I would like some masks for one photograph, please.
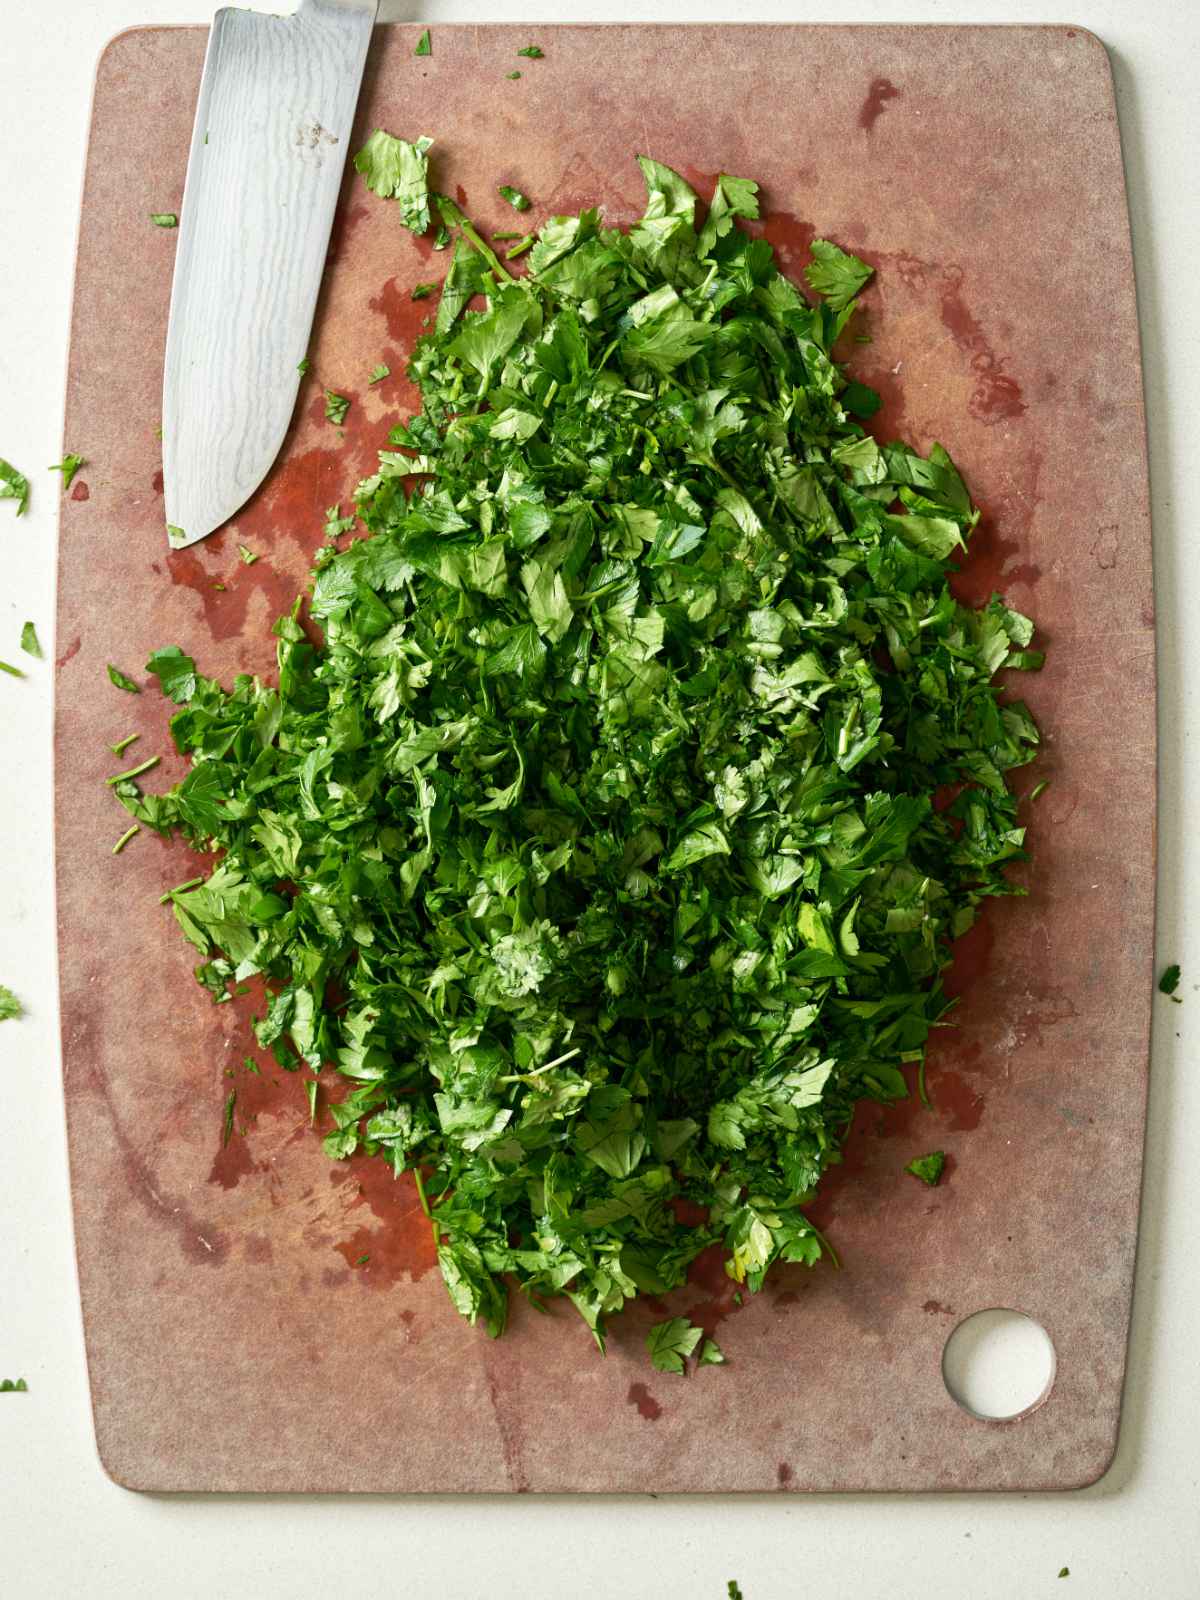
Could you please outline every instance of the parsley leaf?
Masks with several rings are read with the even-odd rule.
[[[691,1325],[685,1317],[675,1317],[655,1325],[649,1331],[646,1341],[652,1364],[657,1370],[683,1375],[685,1358],[691,1356],[702,1337],[702,1329]]]
[[[372,371],[368,379],[369,385],[374,385],[380,382],[389,376],[391,369],[386,363],[379,363]]]
[[[1181,969],[1179,963],[1174,963],[1167,966],[1160,977],[1158,984],[1159,991],[1165,995],[1173,996],[1178,988],[1181,978]]]
[[[62,487],[64,492],[69,489],[81,467],[86,464],[85,458],[77,454],[67,454],[61,462],[51,466],[48,470],[53,471],[59,471],[62,475]]]
[[[110,682],[119,689],[135,694],[140,694],[141,690],[139,685],[110,662],[107,666],[107,672]]]
[[[530,209],[531,205],[530,199],[519,190],[508,184],[503,184],[497,189],[501,196],[519,213]]]
[[[15,994],[4,985],[0,984],[0,1021],[17,1018],[23,1014],[21,1005]]]
[[[822,239],[813,239],[811,246],[813,261],[804,269],[807,281],[816,292],[824,297],[833,312],[841,312],[847,307],[873,274],[874,269],[858,258],[841,250],[838,246]]]
[[[528,45],[517,50],[517,55],[523,57],[531,59],[543,59],[544,53],[540,47],[536,45]]]
[[[29,495],[29,482],[14,466],[0,458],[0,499],[13,499],[17,500],[16,513],[17,517],[23,515],[27,507]]]
[[[178,216],[174,213],[151,213],[150,220],[158,227],[165,229],[172,229],[178,226]]]
[[[35,625],[32,621],[27,621],[23,626],[20,638],[20,646],[23,651],[32,656],[39,659],[43,657],[43,652],[37,636]]]
[[[929,1187],[937,1186],[944,1170],[946,1158],[944,1152],[936,1151],[915,1159],[906,1165],[905,1171],[918,1178]]]
[[[351,403],[348,398],[327,388],[324,392],[325,398],[325,418],[339,427],[345,420]]]
[[[371,189],[378,195],[398,199],[402,226],[419,235],[426,231],[430,223],[427,153],[434,141],[423,135],[413,144],[377,128],[354,158],[354,165]]]
[[[414,50],[414,56],[419,57],[428,57],[432,54],[430,32],[427,28],[422,33]]]
[[[24,1378],[20,1378],[13,1380],[7,1378],[0,1381],[0,1393],[15,1392],[28,1392],[28,1387],[27,1382]]]

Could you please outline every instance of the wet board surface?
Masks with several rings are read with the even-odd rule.
[[[846,1157],[810,1209],[840,1250],[844,1270],[784,1268],[740,1308],[719,1262],[705,1256],[668,1307],[717,1332],[730,1364],[685,1380],[651,1370],[642,1341],[663,1305],[641,1305],[614,1323],[607,1360],[569,1305],[540,1316],[519,1298],[501,1342],[461,1321],[446,1299],[412,1187],[369,1158],[331,1164],[309,1126],[303,1086],[252,1045],[254,995],[216,1008],[191,978],[194,956],[157,896],[196,871],[190,851],[143,834],[113,858],[126,817],[104,785],[111,742],[139,730],[139,756],[163,751],[162,788],[184,772],[166,737],[170,707],[141,669],[150,649],[176,641],[212,675],[274,671],[271,623],[301,589],[329,505],[343,504],[415,397],[401,374],[424,313],[409,291],[445,267],[351,176],[346,181],[295,426],[272,475],[233,525],[191,550],[167,553],[156,431],[175,235],[150,225],[148,213],[179,208],[206,30],[142,29],[117,37],[99,64],[83,204],[66,415],[66,447],[89,458],[61,510],[56,733],[59,921],[64,1068],[76,1234],[96,1432],[104,1466],[123,1485],[152,1490],[567,1491],[1066,1488],[1094,1480],[1112,1457],[1119,1422],[1142,1162],[1152,948],[1154,817],[1154,627],[1139,348],[1118,132],[1107,58],[1094,36],[1067,28],[449,27],[435,28],[433,56],[413,58],[418,28],[379,27],[367,68],[356,141],[375,127],[438,136],[438,180],[487,227],[513,226],[495,184],[512,181],[536,200],[532,219],[600,202],[613,222],[641,214],[637,152],[648,151],[706,188],[718,169],[761,180],[768,238],[795,277],[815,231],[877,266],[852,371],[884,395],[876,435],[948,446],[985,512],[957,592],[978,602],[996,588],[1037,619],[1050,656],[1021,686],[1045,731],[1044,756],[1020,781],[1051,780],[1029,812],[1029,898],[993,904],[960,946],[948,986],[967,997],[929,1059],[932,1105],[860,1106]],[[983,1423],[955,1407],[939,1374],[944,1338],[967,1313],[1014,1306],[1042,1321],[1057,1348],[1057,1377],[1043,1404],[1013,1423]],[[936,1191],[902,1175],[904,1162],[935,1147],[951,1157]],[[344,435],[324,420],[323,384],[352,398]],[[110,660],[151,688],[136,698],[107,683]],[[223,1105],[236,1087],[235,1134],[222,1146]],[[545,60],[515,58],[535,33]],[[393,376],[367,387],[380,360]]]

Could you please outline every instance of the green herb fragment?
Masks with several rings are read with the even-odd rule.
[[[114,786],[119,783],[130,781],[159,765],[161,758],[156,755],[126,771],[109,777],[105,781],[108,786]]]
[[[1049,786],[1049,780],[1041,780],[1030,790],[1028,798],[1031,802],[1036,800]]]
[[[452,198],[430,197],[452,243],[432,329],[416,340],[408,364],[422,407],[395,422],[372,474],[329,511],[306,598],[275,624],[276,674],[218,684],[173,646],[154,656],[188,775],[166,794],[145,795],[127,778],[112,789],[133,822],[192,842],[205,879],[170,900],[213,1000],[258,977],[271,989],[254,1036],[284,1070],[334,1071],[322,1148],[336,1161],[360,1154],[417,1183],[451,1304],[500,1335],[512,1283],[534,1298],[568,1297],[603,1350],[607,1325],[634,1299],[678,1290],[699,1253],[718,1246],[736,1295],[758,1293],[775,1265],[837,1259],[805,1211],[839,1153],[857,1101],[902,1099],[950,1002],[941,985],[954,943],[991,897],[1020,893],[1009,872],[1026,858],[1012,776],[1038,753],[1038,728],[996,674],[1035,645],[1032,622],[997,597],[972,610],[949,589],[979,518],[951,455],[874,439],[857,420],[874,398],[833,356],[865,276],[832,245],[818,302],[780,273],[768,241],[749,236],[761,199],[753,182],[723,174],[706,202],[674,171],[644,156],[645,214],[625,232],[591,209],[543,222],[516,278]],[[670,1371],[705,1357],[704,1333],[679,1316],[655,1329],[654,1352]]]
[[[7,1378],[0,1381],[0,1393],[15,1392],[28,1392],[27,1382],[24,1378],[20,1378],[13,1380]]]
[[[140,694],[141,689],[135,682],[110,662],[107,666],[107,671],[110,682],[116,687],[129,693]]]
[[[340,426],[345,420],[351,403],[348,398],[327,388],[324,392],[325,400],[325,418],[335,425]]]
[[[176,895],[181,894],[201,884],[206,880],[202,877],[195,877],[169,891],[159,898],[159,904],[164,905],[170,903]]]
[[[37,635],[35,626],[32,621],[28,621],[23,624],[20,639],[20,647],[26,653],[35,658],[42,659],[43,653]]]
[[[129,747],[140,738],[140,734],[136,733],[131,733],[109,747],[114,755],[119,757]]]
[[[706,1338],[701,1347],[697,1363],[698,1367],[726,1364],[727,1359],[715,1340],[711,1338]]]
[[[517,55],[531,59],[541,59],[545,56],[541,48],[536,45],[528,45],[517,50]]]
[[[23,670],[0,659],[0,670],[9,675],[19,678],[24,678],[26,675]]]
[[[813,239],[810,249],[814,260],[805,268],[805,276],[811,288],[824,298],[833,312],[841,312],[847,307],[873,274],[874,269],[855,256],[847,253],[831,242],[821,239]]]
[[[366,1253],[355,1259],[357,1260],[352,1264],[356,1267],[362,1266],[370,1262],[370,1253]]]
[[[69,489],[76,475],[82,466],[86,464],[85,458],[77,454],[67,454],[60,463],[54,464],[47,470],[60,472],[62,476],[62,487],[64,492]]]
[[[15,994],[4,985],[0,984],[0,1021],[15,1019],[23,1014],[21,1005]]]
[[[531,208],[531,201],[519,190],[508,184],[503,184],[498,187],[499,194],[519,213]]]
[[[414,51],[414,56],[419,57],[427,57],[431,55],[431,39],[429,30],[424,30],[421,35]]]
[[[737,1580],[728,1580],[727,1587],[727,1600],[744,1600],[743,1593]]]
[[[368,381],[369,385],[375,385],[390,375],[390,367],[385,363],[380,363],[374,368],[369,376]]]
[[[428,298],[434,293],[438,286],[436,283],[429,282],[416,284],[411,292],[411,300],[416,301]]]
[[[532,234],[528,234],[521,237],[505,254],[505,260],[512,260],[520,256],[532,246],[535,240],[536,236]]]
[[[245,545],[239,542],[238,548],[239,556],[242,563],[248,566],[252,565],[260,559],[260,555],[254,552]]]
[[[174,548],[178,548],[187,544],[187,536],[185,530],[177,525],[166,524],[166,529],[169,544]]]
[[[433,243],[433,249],[439,251],[445,249],[449,244],[451,240],[451,236],[447,227],[443,224],[439,224]]]
[[[368,186],[378,195],[398,200],[402,225],[418,235],[423,234],[430,225],[427,153],[434,141],[424,135],[412,144],[377,128],[354,159],[354,164]]]
[[[17,500],[16,515],[20,516],[24,514],[28,504],[30,486],[27,480],[13,465],[0,458],[0,499],[13,499]]]
[[[518,229],[513,231],[505,231],[493,232],[491,235],[493,242],[499,242],[519,240],[525,237]]]
[[[297,363],[297,371],[302,375],[306,374],[310,369],[311,364],[308,357],[304,357]]]
[[[256,1076],[261,1076],[260,1067],[253,1057],[247,1056],[243,1058],[243,1069]]]
[[[1181,978],[1181,966],[1177,963],[1172,963],[1165,968],[1158,982],[1159,991],[1165,995],[1173,995],[1178,988]]]
[[[319,1087],[318,1081],[313,1080],[306,1080],[304,1085],[309,1107],[309,1115],[310,1125],[315,1125],[317,1110],[317,1102]]]
[[[929,1187],[937,1186],[944,1170],[946,1158],[944,1152],[936,1151],[915,1159],[906,1165],[904,1171],[918,1178]]]
[[[111,854],[115,855],[119,854],[123,851],[125,847],[136,834],[141,831],[140,825],[135,823],[118,839],[112,848]]]
[[[1069,1577],[1070,1573],[1069,1567],[1064,1566],[1059,1571],[1057,1575],[1059,1579]]]
[[[178,226],[178,216],[174,213],[151,213],[150,219],[154,225],[166,229],[172,229]]]
[[[684,1365],[685,1359],[691,1356],[703,1335],[703,1329],[691,1325],[685,1317],[675,1317],[653,1326],[647,1335],[646,1342],[652,1364],[658,1370],[682,1375],[685,1369]]]
[[[230,1091],[224,1103],[223,1116],[222,1146],[227,1147],[233,1131],[235,1109],[237,1098],[237,1091],[235,1089]]]
[[[506,74],[506,77],[510,80],[519,80],[522,76],[521,70],[513,70]]]

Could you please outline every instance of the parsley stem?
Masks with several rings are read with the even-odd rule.
[[[177,886],[160,897],[159,904],[164,905],[171,901],[175,895],[182,893],[201,884],[206,880],[201,876],[197,876]]]
[[[453,200],[442,194],[436,194],[435,199],[444,223],[448,226],[458,226],[466,239],[483,257],[496,277],[511,282],[515,280],[503,265],[496,254],[482,238],[473,225]]]
[[[141,737],[139,733],[132,733],[109,747],[113,754],[119,757],[122,753]]]
[[[813,1233],[818,1239],[823,1249],[829,1257],[832,1265],[837,1270],[841,1270],[841,1261],[836,1251],[828,1239],[820,1229],[806,1217],[805,1220]]]
[[[114,855],[121,853],[127,844],[137,833],[141,831],[139,825],[135,823],[122,835],[114,845],[111,852]]]
[[[932,1109],[931,1102],[927,1089],[926,1080],[926,1061],[923,1053],[918,1068],[917,1081],[918,1095],[925,1108]]]
[[[419,1165],[412,1168],[415,1185],[421,1206],[426,1216],[432,1218],[426,1195]],[[435,1230],[435,1240],[437,1235]]]
[[[0,670],[15,677],[23,678],[27,675],[20,669],[0,659]]]
[[[108,786],[113,786],[120,782],[133,779],[158,765],[161,759],[158,755],[154,755],[142,763],[124,772],[111,776],[105,780]]]

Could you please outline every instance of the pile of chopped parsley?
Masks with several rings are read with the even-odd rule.
[[[1003,874],[1024,848],[1008,774],[1034,756],[1039,734],[1023,705],[1001,698],[997,670],[1040,665],[1029,621],[996,598],[978,612],[957,603],[946,583],[978,517],[948,452],[877,444],[860,423],[878,401],[831,354],[872,269],[829,242],[814,243],[808,295],[778,272],[768,243],[737,223],[758,218],[757,184],[721,175],[701,222],[696,194],[675,172],[645,158],[646,215],[623,233],[592,210],[543,222],[516,278],[454,203],[428,190],[428,146],[376,133],[357,165],[417,232],[439,223],[455,239],[435,322],[410,359],[423,409],[395,427],[375,473],[355,491],[361,531],[318,552],[307,609],[323,640],[313,643],[296,609],[278,622],[278,684],[240,676],[227,691],[173,646],[151,656],[191,771],[169,795],[144,795],[131,777],[114,789],[138,822],[220,854],[208,875],[170,897],[214,1000],[254,974],[266,978],[270,999],[254,1030],[285,1067],[341,1075],[328,1155],[365,1151],[416,1177],[453,1305],[500,1334],[510,1286],[571,1300],[603,1349],[605,1321],[634,1298],[679,1286],[697,1253],[719,1241],[732,1278],[756,1291],[775,1261],[816,1263],[825,1243],[804,1210],[840,1147],[856,1100],[902,1097],[948,1004],[938,977],[984,897],[1021,893]]]

